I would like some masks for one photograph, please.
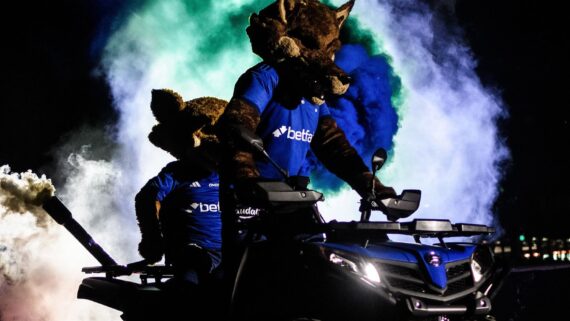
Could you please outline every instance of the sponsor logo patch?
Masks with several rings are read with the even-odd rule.
[[[219,203],[203,203],[199,202],[201,203],[193,203],[189,206],[194,210],[198,209],[201,213],[214,212],[216,213],[219,212],[220,207]]]
[[[236,214],[241,217],[249,217],[258,216],[259,214],[260,209],[258,208],[246,207],[248,208],[240,208],[236,209]]]
[[[305,129],[299,130],[295,130],[289,126],[284,126],[284,125],[272,132],[274,137],[278,138],[282,136],[282,135],[286,135],[285,137],[288,139],[298,141],[306,142],[310,143],[312,139],[313,135],[309,130]]]

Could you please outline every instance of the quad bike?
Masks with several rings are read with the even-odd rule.
[[[143,261],[125,265],[117,264],[73,218],[71,214],[55,196],[42,206],[59,223],[65,226],[102,265],[98,267],[83,268],[84,273],[105,275],[85,278],[79,287],[78,298],[87,299],[120,311],[124,320],[195,320],[196,308],[202,308],[208,319],[231,320],[472,320],[491,320],[491,299],[500,282],[493,253],[482,240],[494,232],[494,228],[482,225],[457,223],[436,219],[416,219],[405,222],[397,222],[413,214],[419,206],[421,195],[420,190],[405,190],[395,198],[377,199],[373,193],[362,199],[360,206],[361,217],[359,222],[324,222],[316,209],[316,203],[323,200],[323,194],[312,190],[295,190],[285,181],[256,182],[245,201],[264,210],[257,218],[244,223],[253,237],[242,258],[229,301],[225,299],[219,278],[215,277],[202,288],[184,292],[169,283],[173,273],[169,266],[149,266]],[[264,150],[261,140],[247,132],[240,131],[243,140],[274,163]],[[373,155],[372,166],[375,174],[385,161],[387,153],[381,149]],[[416,243],[390,241],[390,234],[412,235]],[[382,211],[390,220],[383,222],[370,222],[371,211]],[[480,237],[478,242],[445,242],[446,237]],[[119,277],[139,273],[141,282],[124,280]],[[437,239],[435,245],[421,244],[425,238]],[[220,307],[221,303],[228,301],[230,306]],[[217,308],[210,306],[210,302],[217,302]],[[286,171],[279,169],[286,177]]]

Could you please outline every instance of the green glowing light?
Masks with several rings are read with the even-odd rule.
[[[525,241],[525,237],[522,233],[519,237],[519,239],[521,242]]]

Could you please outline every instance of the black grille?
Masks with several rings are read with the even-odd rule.
[[[420,284],[401,279],[393,278],[389,278],[389,282],[392,287],[403,290],[411,291],[415,292],[424,293],[426,292],[426,287],[422,284]]]
[[[383,276],[390,286],[396,289],[424,293],[427,291],[423,279],[416,265],[412,265],[409,266],[381,263],[377,264]]]
[[[455,263],[448,264],[446,267],[447,280],[448,280],[446,291],[442,294],[434,290],[429,288],[424,279],[424,274],[416,264],[394,264],[382,262],[377,262],[376,264],[383,278],[390,287],[396,291],[402,291],[413,292],[420,297],[425,296],[433,298],[439,297],[442,298],[456,294],[467,290],[474,286],[473,284],[469,262]]]
[[[451,295],[467,290],[473,286],[473,282],[471,274],[470,263],[468,262],[457,264],[449,264],[446,268],[446,272],[448,281],[447,288],[445,295]]]
[[[447,291],[446,289],[445,295],[452,295],[463,291],[471,287],[472,286],[472,282],[467,278],[463,278],[453,282],[449,282],[447,286],[448,286]]]
[[[470,266],[469,262],[465,262],[467,263],[457,264],[459,265],[449,266],[447,267],[446,272],[448,280],[450,280],[460,276],[463,274],[470,272]]]
[[[421,276],[419,273],[419,271],[414,268],[408,267],[389,264],[381,264],[379,267],[382,272],[384,273],[391,274],[395,276],[405,277],[409,277],[421,281]]]

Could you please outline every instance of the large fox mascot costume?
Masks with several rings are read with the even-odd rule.
[[[186,116],[177,119],[176,112],[170,112],[168,125],[155,127],[150,137],[153,143],[179,157],[176,143],[182,137],[189,138],[196,148],[195,153],[202,153],[214,164],[220,164],[221,181],[231,185],[241,181],[259,177],[270,178],[282,178],[271,174],[272,168],[242,145],[231,143],[234,136],[233,129],[238,125],[258,134],[263,140],[271,155],[288,170],[291,175],[310,176],[303,163],[310,148],[326,168],[345,181],[362,196],[370,191],[372,180],[377,195],[394,195],[393,189],[382,184],[370,171],[330,114],[325,102],[328,98],[344,94],[348,88],[352,79],[334,63],[335,52],[341,48],[339,37],[341,27],[346,21],[355,1],[350,1],[334,10],[316,0],[278,0],[250,17],[250,24],[246,31],[250,39],[253,52],[262,58],[263,62],[246,71],[237,82],[232,100],[221,108],[219,100],[202,101],[195,113],[181,112],[186,105],[175,92],[164,90],[153,93],[153,110],[158,119],[162,111],[177,110]],[[222,203],[222,213],[227,210]],[[216,131],[209,130],[215,125]]]
[[[299,103],[307,99],[309,103],[316,107],[324,104],[327,98],[344,94],[349,86],[351,78],[333,62],[335,53],[341,46],[339,38],[340,31],[355,2],[351,0],[337,9],[332,9],[316,0],[279,0],[250,17],[250,25],[247,29],[253,51],[261,57],[264,63],[271,66],[279,80],[272,92],[272,100],[278,101],[283,107],[293,109],[298,108]],[[320,117],[312,135],[310,147],[320,161],[332,172],[345,181],[361,195],[365,195],[369,190],[372,174],[332,117]],[[220,135],[229,132],[228,125],[239,124],[254,132],[258,131],[261,120],[266,117],[252,101],[238,97],[234,94],[219,122]],[[260,176],[255,157],[248,151],[235,148],[225,156],[225,169],[232,180]],[[394,194],[393,190],[383,186],[377,179],[375,186],[379,194]]]

